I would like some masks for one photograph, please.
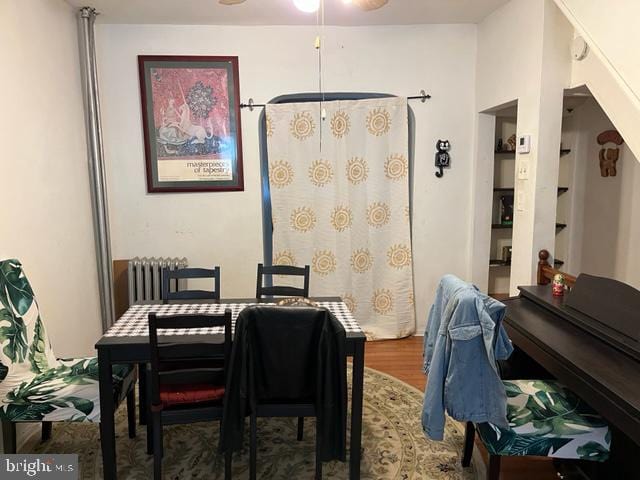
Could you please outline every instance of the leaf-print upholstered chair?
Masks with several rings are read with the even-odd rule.
[[[47,440],[51,433],[51,422],[100,422],[100,414],[97,357],[57,359],[51,347],[35,296],[18,260],[2,260],[0,264],[0,419],[2,424],[4,453],[16,453],[16,422],[42,422],[42,440]],[[135,405],[134,388],[136,380],[135,370],[130,365],[117,365],[113,367],[114,397],[117,404],[126,397],[129,420],[129,437],[135,436]]]
[[[562,459],[587,460],[602,462],[608,460],[611,440],[611,432],[606,421],[596,413],[578,397],[558,382],[550,380],[504,380],[507,397],[507,419],[509,423],[509,429],[498,427],[490,423],[474,424],[468,421],[462,464],[466,467],[470,464],[476,429],[489,454],[489,461],[487,475],[487,480],[498,480],[500,473],[500,460],[502,456],[544,456]]]

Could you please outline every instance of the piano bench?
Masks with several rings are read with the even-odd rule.
[[[475,429],[490,455],[488,480],[493,480],[499,478],[499,456],[543,456],[566,459],[588,460],[602,462],[609,458],[611,439],[611,431],[606,421],[578,397],[557,381],[551,380],[512,380],[503,381],[507,395],[507,418],[510,428],[504,428],[488,423],[476,424],[468,423],[463,464],[470,462]]]

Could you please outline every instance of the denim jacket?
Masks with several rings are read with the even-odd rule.
[[[445,411],[457,421],[490,422],[498,426],[507,427],[506,412],[506,393],[498,371],[496,361],[507,359],[513,351],[511,343],[501,324],[506,309],[505,305],[480,292],[476,287],[451,275],[445,275],[441,280],[436,293],[436,297],[430,311],[424,339],[424,371],[428,376],[422,415],[423,430],[428,437],[434,440],[443,440]]]

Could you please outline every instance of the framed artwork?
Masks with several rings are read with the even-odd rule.
[[[238,63],[238,57],[180,56],[138,56],[146,163],[147,187],[148,192],[177,192],[232,191],[244,190],[243,184]]]

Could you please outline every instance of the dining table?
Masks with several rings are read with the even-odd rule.
[[[95,345],[99,367],[100,415],[100,436],[105,480],[115,480],[117,476],[115,421],[115,404],[113,394],[112,371],[114,364],[144,364],[150,362],[150,349],[148,331],[148,313],[161,315],[198,314],[222,314],[227,308],[232,310],[232,327],[241,310],[251,305],[264,304],[278,305],[277,299],[269,298],[257,299],[194,300],[172,301],[166,304],[159,301],[145,301],[134,304],[109,328]],[[346,336],[345,355],[352,358],[351,397],[351,416],[349,450],[349,480],[360,479],[361,445],[363,406],[363,390],[364,358],[366,337],[360,325],[340,297],[318,297],[310,299],[319,307],[327,308],[345,328]],[[224,327],[189,329],[161,330],[162,341],[176,343],[185,341],[185,336],[189,335],[189,342],[210,345],[207,349],[212,358],[218,358],[223,354],[224,340]]]

